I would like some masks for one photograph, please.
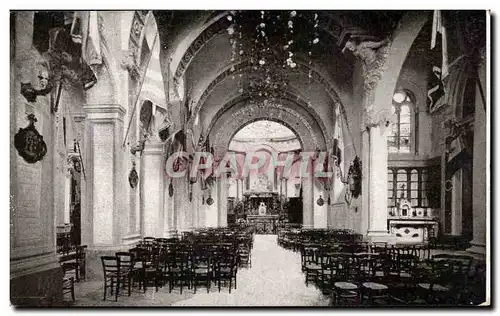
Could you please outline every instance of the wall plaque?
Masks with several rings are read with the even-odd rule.
[[[26,128],[20,128],[18,132],[14,137],[14,144],[19,154],[26,162],[31,163],[35,163],[43,159],[47,151],[47,146],[43,139],[43,136],[39,134],[34,125],[37,120],[33,114],[29,114],[27,118],[30,122]]]
[[[135,189],[137,186],[139,178],[138,174],[135,168],[135,163],[134,163],[132,168],[129,174],[129,183],[131,188]]]

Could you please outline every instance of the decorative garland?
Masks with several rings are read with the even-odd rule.
[[[348,186],[345,193],[345,197],[346,203],[350,206],[352,198],[357,198],[361,195],[362,191],[362,163],[357,155],[353,161],[350,165],[347,178],[347,182]]]

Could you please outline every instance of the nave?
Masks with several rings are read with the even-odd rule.
[[[229,294],[228,288],[223,288],[219,294],[216,287],[212,287],[209,293],[206,293],[205,288],[198,289],[197,293],[193,294],[193,289],[185,289],[181,295],[177,287],[169,294],[167,288],[160,288],[157,293],[152,286],[144,293],[138,289],[133,289],[130,297],[125,294],[120,296],[116,302],[112,299],[102,300],[102,280],[91,280],[75,284],[75,302],[69,302],[70,306],[108,306],[112,307],[127,306],[258,306],[328,306],[329,299],[313,286],[306,287],[304,275],[301,271],[300,253],[290,251],[277,246],[277,235],[255,235],[253,248],[251,254],[252,260],[251,267],[239,269],[237,279],[237,289],[233,288]],[[64,299],[68,300],[68,296]]]

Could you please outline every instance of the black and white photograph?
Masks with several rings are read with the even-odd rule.
[[[9,108],[3,115],[9,122],[9,256],[11,309],[30,307],[96,308],[105,307],[314,307],[350,309],[372,307],[491,307],[491,153],[490,28],[491,10],[434,10],[233,9],[75,10],[39,10],[35,10],[10,9]]]

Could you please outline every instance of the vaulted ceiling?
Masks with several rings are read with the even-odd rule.
[[[183,95],[191,114],[190,124],[196,121],[201,134],[206,136],[208,128],[227,111],[235,100],[251,101],[272,99],[276,101],[283,99],[305,109],[323,130],[325,139],[333,131],[333,125],[328,123],[333,117],[334,103],[353,106],[353,82],[356,60],[344,47],[347,41],[378,41],[387,37],[395,28],[403,13],[399,11],[155,11],[162,48],[163,67],[167,67],[166,72],[174,83],[168,87],[170,93]]]

